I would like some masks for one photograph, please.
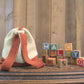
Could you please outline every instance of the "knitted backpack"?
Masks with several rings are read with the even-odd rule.
[[[41,60],[42,59],[38,59],[38,55],[36,47],[35,42],[31,34],[25,27],[20,27],[22,28],[15,28],[10,31],[5,38],[4,45],[2,53],[2,57],[0,63],[1,63],[0,70],[3,70],[1,71],[5,70],[10,71],[11,67],[14,66],[20,66],[31,65],[37,68],[39,68],[45,65],[44,64]]]

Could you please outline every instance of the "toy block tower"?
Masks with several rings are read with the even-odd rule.
[[[41,54],[43,62],[45,62],[46,63],[49,56],[49,50],[50,46],[49,43],[44,43],[42,49],[41,50]]]
[[[59,59],[63,59],[63,51],[64,50],[61,49],[57,50],[57,55],[56,60],[57,58],[57,64]]]
[[[58,62],[58,66],[59,68],[63,67],[67,67],[68,64],[66,59],[59,59]]]
[[[51,66],[55,66],[56,64],[56,58],[48,58],[47,61],[47,65]]]
[[[81,57],[81,51],[79,50],[74,50],[72,54],[73,54],[73,58],[77,58]]]
[[[57,52],[56,53],[57,48],[57,44],[53,43],[55,44],[51,43],[51,47],[50,50],[51,48],[50,52],[50,56],[56,58]]]

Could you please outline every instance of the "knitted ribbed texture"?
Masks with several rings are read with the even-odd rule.
[[[22,51],[25,62],[37,68],[39,68],[43,66],[44,66],[44,64],[40,59],[38,60],[33,60],[33,61],[28,58],[27,43],[27,38],[25,34],[20,33],[21,41],[21,43]]]
[[[16,35],[15,33],[13,40],[11,49],[8,56],[2,64],[0,69],[3,70],[7,70],[8,72],[11,68],[16,58],[19,46],[20,40],[18,34]]]
[[[8,57],[7,55],[6,59],[3,58],[4,56],[2,58],[2,62],[1,60],[0,63],[3,65],[0,66],[0,70],[4,71],[2,70],[10,71],[11,67],[15,64],[18,66],[21,64],[24,66],[27,65],[31,65],[37,68],[39,68],[43,66],[44,66],[44,64],[41,59],[37,59],[37,58],[38,57],[33,55],[37,54],[36,47],[35,49],[35,45],[33,42],[34,49],[36,50],[31,53],[29,51],[30,55],[29,53],[30,56],[28,56],[28,48],[29,50],[28,43],[28,36],[22,32],[24,32],[25,31],[20,32],[22,31],[18,32],[20,33],[14,34],[13,39],[11,43],[13,43],[10,45],[12,45],[9,52]],[[17,57],[19,52],[18,52],[20,48],[21,51],[21,55],[23,59],[21,59],[25,61],[21,63],[22,62],[19,63],[18,61],[20,60],[17,60],[17,63],[15,63],[16,57]],[[32,38],[32,41],[34,42],[33,39],[30,34],[30,38]],[[23,29],[24,28],[20,28],[18,31]],[[12,40],[8,39],[6,40],[10,40],[10,41]],[[33,56],[33,57],[31,56],[32,54]],[[4,52],[3,54],[5,55]],[[9,33],[8,35],[10,35]],[[30,58],[32,57],[32,59]]]

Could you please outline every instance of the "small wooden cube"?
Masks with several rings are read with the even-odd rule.
[[[80,57],[82,58],[82,65],[84,68],[84,57]]]
[[[72,65],[76,65],[76,58],[71,57],[71,63]]]
[[[81,57],[81,51],[79,50],[74,50],[72,54],[73,56],[73,58],[77,58]]]
[[[76,65],[78,65],[82,66],[83,64],[83,59],[81,58],[76,58]]]
[[[56,56],[57,52],[52,50],[50,50],[50,54],[51,58],[52,56]]]
[[[63,56],[63,50],[57,50],[57,56]]]
[[[56,58],[48,58],[47,61],[47,65],[54,66],[56,65]]]
[[[63,56],[64,59],[67,59],[68,64],[71,64],[71,57]]]
[[[57,64],[59,59],[63,59],[63,56],[56,56],[56,60]]]
[[[45,50],[49,50],[50,48],[50,44],[48,43],[44,43],[43,46],[44,51]]]
[[[63,67],[67,67],[68,63],[67,64],[67,59],[59,59],[58,62],[58,67],[61,67],[59,68]]]
[[[65,56],[70,57],[72,56],[72,51],[65,51]]]
[[[42,56],[42,61],[45,63],[47,63],[47,58],[48,60],[49,56]]]
[[[47,50],[41,49],[41,56],[49,56],[49,51]]]
[[[51,50],[57,50],[57,44],[53,43],[51,43]]]
[[[72,43],[65,43],[64,46],[64,50],[67,51],[72,51]]]

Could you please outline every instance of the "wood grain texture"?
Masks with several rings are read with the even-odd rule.
[[[4,39],[6,35],[9,31],[11,28],[12,30],[13,24],[13,0],[5,0],[7,1],[3,0],[0,0],[0,58],[2,54],[3,45],[4,41]]]
[[[76,38],[76,0],[66,0],[66,12],[65,25],[65,42],[68,43],[72,43],[73,47],[73,49],[76,49],[76,43],[77,45]]]
[[[5,34],[5,10],[4,12],[5,8],[5,0],[1,0],[0,3],[0,56],[1,56],[3,45]]]
[[[77,43],[77,49],[83,51],[82,48],[83,50],[82,44],[83,46],[83,0],[78,0],[76,1],[77,5],[77,32],[76,30],[77,34],[77,41],[76,39]],[[84,55],[84,54],[83,53],[83,55]]]
[[[14,5],[13,10],[13,15],[14,19],[13,24],[14,27],[18,27],[25,26],[26,28],[27,22],[27,0],[14,0],[13,4],[14,2],[13,7]]]
[[[48,42],[50,42],[50,4],[51,0],[38,0],[38,4],[37,2],[38,8],[37,6],[38,12],[37,10],[38,14],[37,21],[37,25],[38,25],[36,29],[36,38],[35,41],[36,39],[37,48],[39,53],[39,57],[42,57],[40,56],[41,54],[41,49],[43,45],[41,44]]]
[[[37,21],[38,16],[37,15],[37,9],[38,11],[37,5],[37,1],[39,0],[27,0],[27,27],[28,29],[31,33],[35,40],[36,35]]]
[[[59,48],[63,49],[64,48],[65,38],[65,0],[52,0],[52,16],[51,29],[51,43],[57,43],[58,47],[59,50]]]

